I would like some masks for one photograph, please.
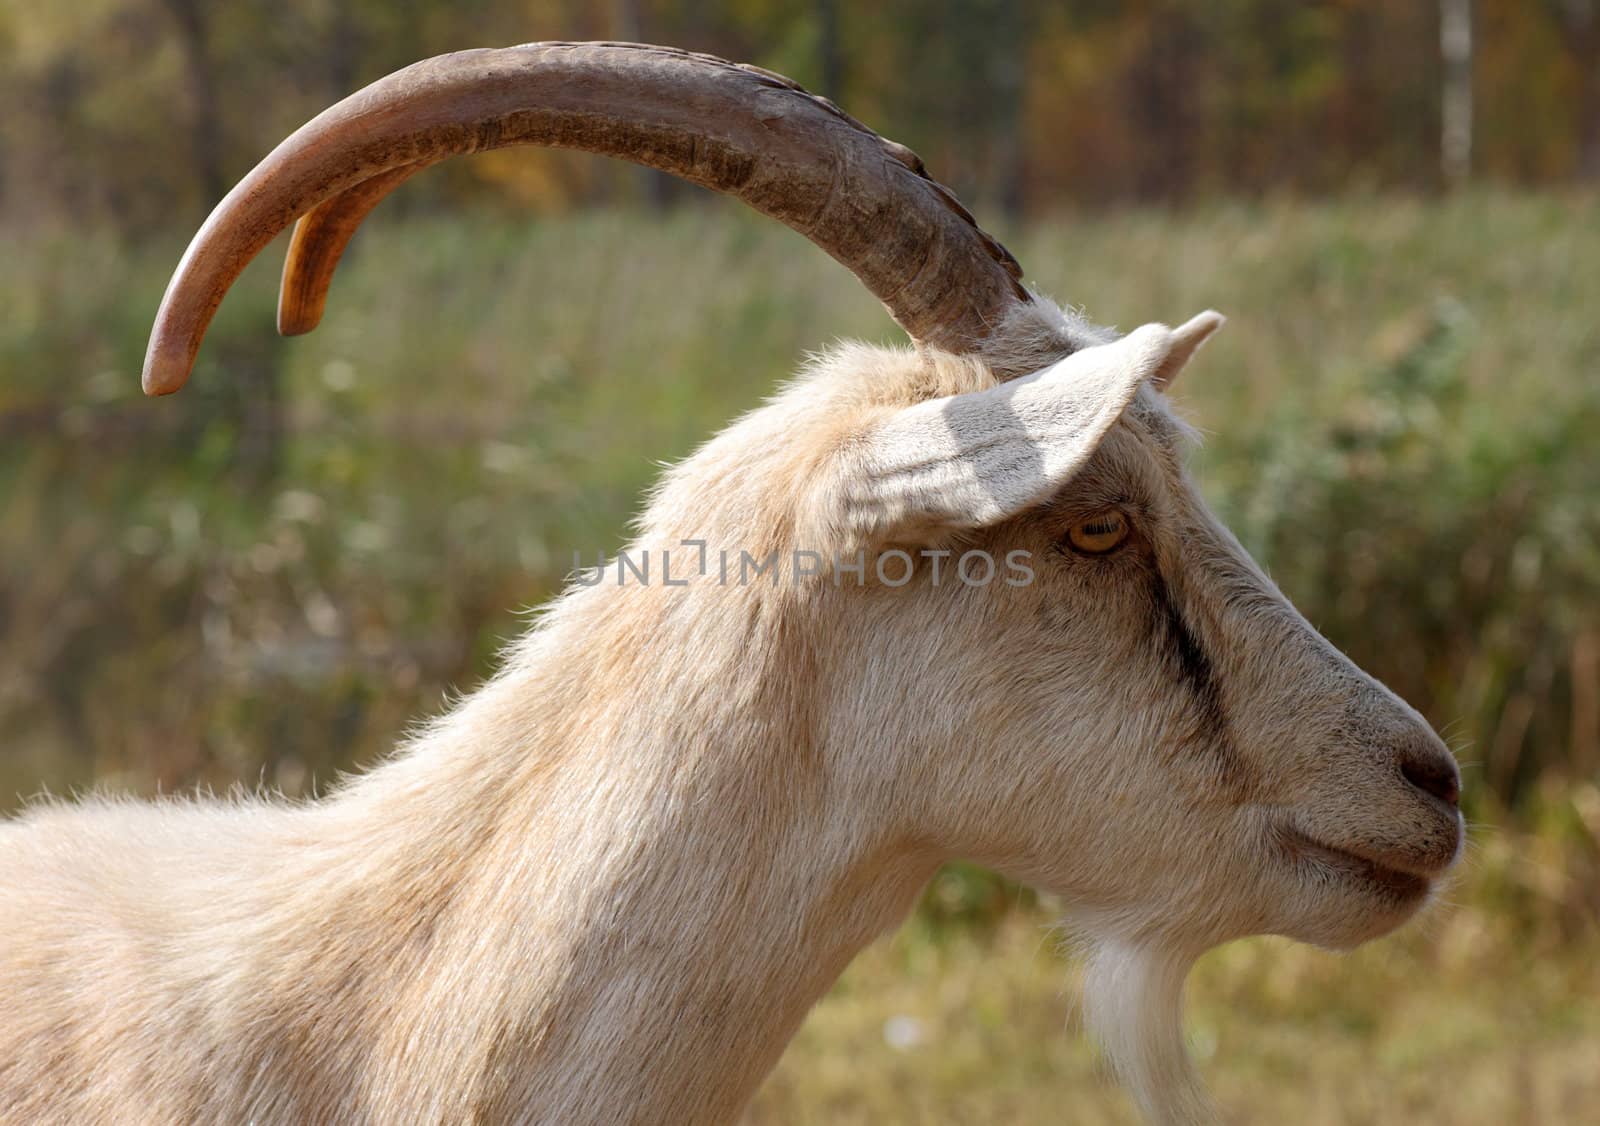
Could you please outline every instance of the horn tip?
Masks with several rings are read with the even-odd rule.
[[[277,332],[283,337],[293,337],[307,334],[313,331],[320,323],[322,310],[309,308],[280,298],[276,321]]]
[[[168,395],[180,390],[188,380],[193,359],[186,353],[180,354],[173,349],[162,347],[158,341],[152,341],[142,374],[141,383],[144,394],[152,397]]]

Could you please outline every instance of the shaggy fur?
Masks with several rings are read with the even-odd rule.
[[[1185,434],[1159,392],[1219,319],[1116,338],[1034,301],[974,359],[845,344],[664,477],[629,554],[650,560],[651,582],[581,575],[509,652],[498,675],[381,765],[317,803],[105,800],[38,806],[0,829],[0,1121],[34,1123],[713,1122],[733,1119],[815,1001],[862,946],[900,922],[939,863],[966,856],[1057,893],[1095,949],[1087,1011],[1149,1116],[1176,1123],[1205,1113],[1182,1049],[1177,1008],[1185,969],[1204,948],[1240,935],[1273,931],[1340,948],[1388,931],[1414,912],[1459,846],[1455,808],[1414,781],[1454,775],[1446,751],[1417,715],[1344,659],[1303,621],[1206,510],[1181,469]],[[1074,549],[1072,530],[1112,507],[1129,523],[1127,542],[1102,556]],[[980,549],[1001,565],[987,585],[958,581],[959,556]],[[740,585],[739,558],[776,553],[774,570]],[[1025,551],[1031,580],[1010,585],[1004,560]],[[1002,385],[996,370],[1039,374]]]

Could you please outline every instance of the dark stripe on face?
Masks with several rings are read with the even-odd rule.
[[[1179,678],[1188,688],[1196,707],[1198,725],[1195,735],[1224,756],[1226,768],[1236,768],[1238,763],[1221,694],[1216,681],[1213,664],[1205,648],[1187,625],[1171,594],[1164,577],[1157,570],[1150,576],[1150,590],[1153,610],[1152,639]]]

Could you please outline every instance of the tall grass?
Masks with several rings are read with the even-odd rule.
[[[554,592],[574,557],[616,547],[659,461],[682,456],[834,336],[898,337],[874,301],[804,240],[725,205],[664,219],[598,213],[546,223],[485,216],[388,218],[361,235],[317,334],[282,342],[271,333],[275,254],[250,269],[221,311],[190,389],[175,401],[142,401],[136,382],[146,331],[185,231],[127,247],[96,231],[0,232],[0,753],[0,809],[38,792],[107,784],[142,792],[244,781],[298,794],[390,747],[409,722],[483,676],[526,607]],[[1456,907],[1348,962],[1260,941],[1224,949],[1203,963],[1194,992],[1196,1042],[1235,1121],[1580,1121],[1595,1104],[1600,895],[1600,319],[1600,200],[1485,194],[1434,204],[1381,198],[1067,218],[1005,234],[1040,287],[1125,327],[1218,306],[1234,319],[1177,390],[1207,440],[1194,461],[1205,491],[1283,588],[1334,641],[1425,711],[1467,762],[1467,803],[1479,826]],[[1073,978],[1043,933],[1050,907],[978,870],[956,866],[937,877],[914,924],[858,962],[808,1026],[752,1112],[753,1121],[1127,1121],[1128,1107],[1100,1080],[1087,1048],[1059,1030]]]

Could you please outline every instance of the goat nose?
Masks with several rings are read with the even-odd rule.
[[[1451,808],[1458,807],[1460,788],[1460,777],[1458,768],[1452,756],[1431,737],[1425,744],[1407,747],[1402,754],[1401,773],[1411,785],[1438,799]]]

